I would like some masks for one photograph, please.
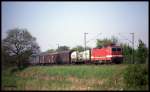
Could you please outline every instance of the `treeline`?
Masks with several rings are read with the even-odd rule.
[[[130,63],[139,64],[148,63],[148,53],[149,51],[145,44],[141,41],[143,40],[139,40],[138,43],[139,41],[138,46],[136,49],[134,49],[130,46],[126,44],[121,44],[122,48],[123,48],[124,62],[125,63]]]
[[[80,52],[85,50],[85,49],[83,46],[79,45],[75,46],[76,47],[71,48],[68,46],[64,46],[66,45],[62,46],[58,47],[60,48],[54,49],[50,49],[45,52],[51,52],[49,53],[62,51],[71,50],[75,50]],[[90,47],[86,47],[86,49],[92,49]]]
[[[16,28],[8,31],[7,36],[6,38],[2,40],[2,67],[17,66],[19,70],[20,69],[24,67],[28,64],[30,56],[34,54],[36,54],[40,53],[40,48],[37,43],[36,40],[36,38],[31,35],[26,29],[20,29]],[[144,43],[140,39],[139,41],[137,49],[134,49],[134,62],[133,59],[133,48],[130,46],[124,43],[118,43],[118,39],[116,37],[112,36],[112,38],[108,39],[107,38],[103,39],[97,39],[96,43],[96,47],[100,48],[106,46],[110,44],[120,44],[123,49],[124,61],[124,63],[135,63],[133,64],[140,63],[144,63],[148,62],[148,49]],[[46,51],[48,52],[52,52],[68,50],[76,50],[80,52],[80,51],[84,51],[84,47],[80,45],[74,46],[76,47],[71,48],[68,46],[60,46],[59,48],[55,49],[50,49]],[[86,47],[86,49],[90,49],[90,47]]]

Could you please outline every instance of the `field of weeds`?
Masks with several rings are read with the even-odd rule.
[[[127,90],[123,81],[123,72],[126,68],[128,66],[123,64],[120,64],[116,65],[64,65],[56,66],[58,65],[50,66],[32,66],[25,69],[21,71],[18,71],[11,73],[9,68],[8,70],[2,71],[2,90]]]

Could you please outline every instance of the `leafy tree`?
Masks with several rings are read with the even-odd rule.
[[[102,40],[98,39],[97,38],[96,47],[100,47],[100,48],[107,45],[112,43],[111,40],[105,38],[105,39]]]
[[[87,50],[92,48],[87,46],[86,49]]]
[[[55,50],[54,49],[50,49],[46,51],[50,53],[55,52]]]
[[[72,50],[73,50],[80,51],[78,52],[84,51],[84,47],[79,45],[77,46],[72,48]]]
[[[123,54],[125,63],[132,63],[132,59],[131,61],[132,55],[132,49],[129,45],[121,43],[121,45],[119,46],[121,46],[123,50]]]
[[[142,41],[143,40],[139,40],[139,43],[136,55],[137,57],[137,63],[145,63],[147,58],[148,58],[148,50],[146,46]]]
[[[109,39],[105,38],[101,40],[99,39],[97,39],[96,46],[97,47],[102,48],[100,47],[106,46],[112,44],[116,44],[118,41],[116,37],[112,36],[111,39]]]
[[[13,58],[15,57],[10,57],[8,52],[6,52],[6,48],[3,47],[3,44],[1,50],[2,51],[1,55],[2,57],[2,61],[1,59],[2,63],[2,68],[4,68],[9,67],[14,65],[13,61],[11,60],[15,60]]]
[[[23,64],[28,62],[24,62],[28,60],[27,59],[33,54],[39,53],[40,51],[38,44],[36,43],[36,39],[33,37],[32,36],[26,29],[20,29],[17,28],[9,30],[7,34],[8,34],[6,38],[4,40],[3,38],[2,45],[5,50],[5,52],[6,54],[7,52],[10,57],[14,57],[16,59],[13,59],[15,63],[16,63],[18,68],[20,69],[25,65]]]
[[[117,37],[113,36],[112,35],[111,40],[113,44],[117,44],[118,42],[118,41]]]
[[[60,46],[60,47],[55,50],[58,51],[64,51],[69,50],[69,47],[67,46]]]
[[[80,51],[78,52],[80,52],[85,50],[85,48],[82,46],[78,45],[74,47],[70,50]],[[87,50],[92,48],[89,47],[86,47],[86,51]]]

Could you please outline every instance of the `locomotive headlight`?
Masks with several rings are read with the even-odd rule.
[[[106,57],[112,57],[112,55],[106,55]]]

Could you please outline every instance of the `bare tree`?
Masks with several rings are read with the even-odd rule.
[[[19,29],[17,28],[9,30],[7,34],[8,34],[6,38],[4,40],[3,38],[2,45],[5,48],[7,53],[9,53],[9,56],[15,56],[16,58],[16,63],[19,69],[22,68],[24,61],[28,59],[30,55],[35,54],[39,52],[40,52],[38,44],[36,43],[36,39],[33,37],[32,36],[26,29]]]

